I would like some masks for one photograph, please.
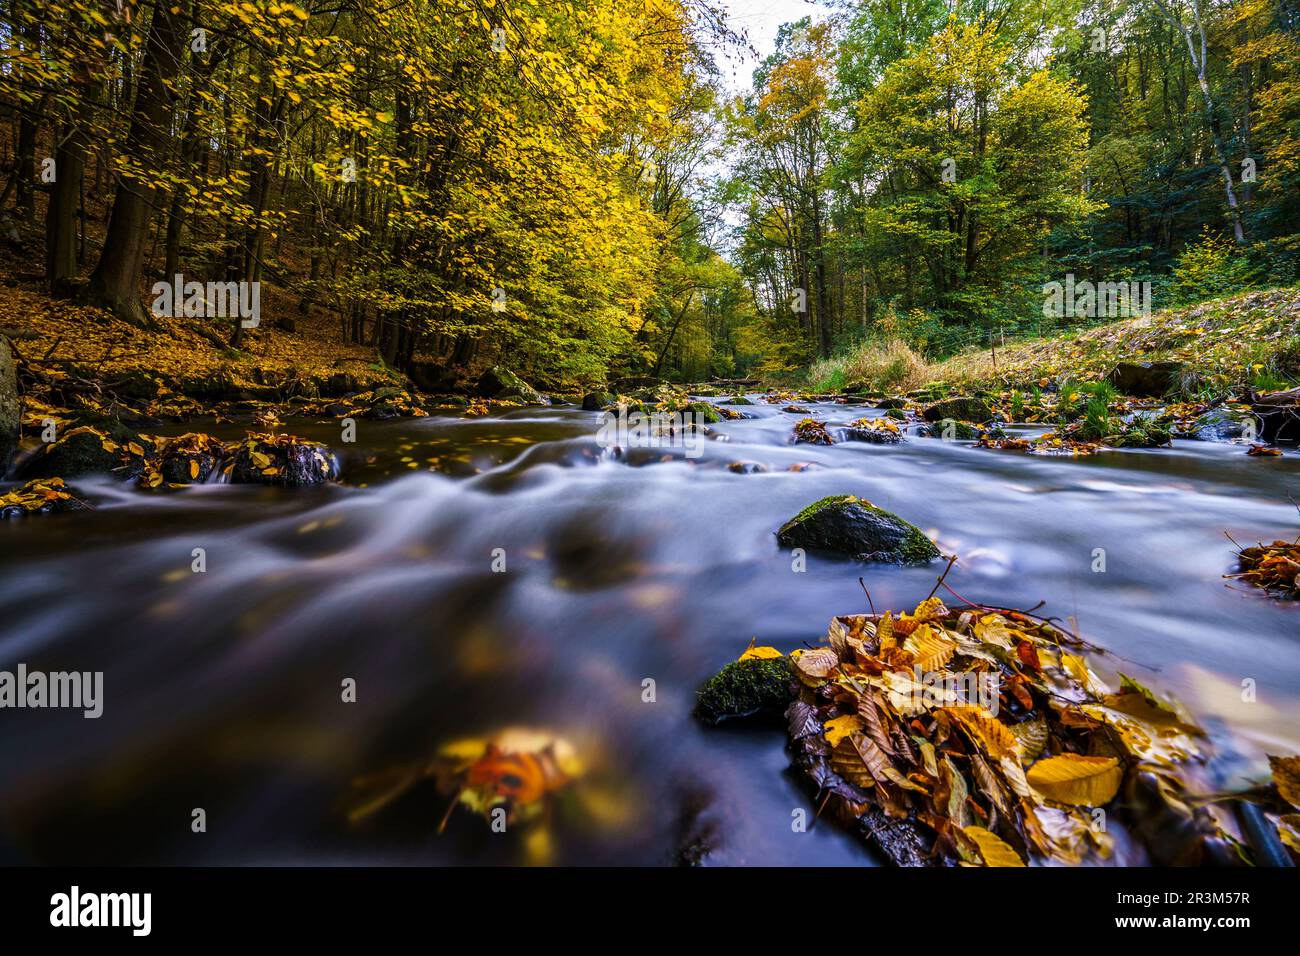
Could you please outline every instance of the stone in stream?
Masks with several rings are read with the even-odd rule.
[[[919,437],[927,437],[961,441],[977,441],[984,438],[999,439],[1007,437],[1005,432],[999,425],[991,425],[987,427],[979,426],[967,421],[959,421],[951,419],[946,419],[930,424],[920,426],[917,433]]]
[[[18,463],[16,474],[21,479],[59,477],[66,478],[101,473],[124,479],[137,477],[144,471],[146,458],[154,453],[154,445],[151,441],[120,426],[104,430],[83,426],[70,429],[55,441],[44,445]]]
[[[994,413],[990,406],[983,399],[976,397],[953,397],[935,403],[925,408],[922,414],[926,421],[939,422],[948,419],[971,422],[985,422],[992,418]]]
[[[737,394],[728,399],[724,400],[720,404],[748,406],[754,404],[750,400],[743,395]]]
[[[586,411],[600,411],[614,404],[616,400],[615,396],[607,391],[597,391],[590,392],[583,396],[581,403],[582,409]]]
[[[1256,417],[1249,410],[1220,407],[1209,410],[1196,419],[1183,437],[1189,437],[1196,440],[1214,442],[1229,442],[1239,438],[1248,430],[1253,434],[1258,434],[1259,426]]]
[[[326,446],[289,435],[257,436],[250,437],[227,448],[229,460],[224,469],[232,483],[261,484],[296,487],[323,483],[337,478],[340,472],[338,461]]]
[[[0,519],[5,519],[42,514],[48,514],[89,509],[90,505],[78,498],[60,477],[33,480],[0,496]]]
[[[1121,362],[1109,373],[1106,380],[1122,395],[1138,397],[1161,397],[1168,393],[1177,383],[1186,368],[1185,363],[1174,361],[1158,361],[1154,362]]]
[[[494,366],[482,374],[477,384],[477,393],[484,397],[500,400],[512,400],[529,404],[542,405],[549,404],[548,400],[514,373],[501,366]]]
[[[780,544],[785,547],[797,547],[852,556],[858,560],[905,564],[923,564],[939,556],[939,550],[921,530],[898,516],[854,495],[831,495],[816,501],[787,522],[776,533]]]
[[[705,683],[698,692],[694,714],[701,721],[715,725],[727,720],[761,717],[777,718],[783,713],[791,698],[792,675],[786,657],[752,658],[730,662]]]

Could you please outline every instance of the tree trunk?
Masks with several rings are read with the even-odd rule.
[[[139,298],[139,283],[156,190],[151,181],[124,174],[120,177],[101,257],[91,277],[88,291],[90,300],[105,307],[124,320],[145,328],[152,324]],[[162,0],[156,0],[140,68],[139,85],[124,151],[147,171],[164,166],[174,96],[174,85],[184,48],[177,18]]]

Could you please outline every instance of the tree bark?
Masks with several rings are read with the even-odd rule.
[[[120,176],[101,257],[91,277],[88,293],[91,301],[105,307],[124,320],[145,328],[152,324],[140,300],[139,287],[145,249],[157,189],[151,180],[126,173]],[[156,0],[141,65],[137,92],[125,148],[134,163],[144,168],[144,176],[165,164],[169,125],[175,96],[173,82],[179,71],[184,48],[177,15],[171,13],[164,0]]]

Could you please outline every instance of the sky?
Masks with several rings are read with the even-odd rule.
[[[814,0],[719,0],[720,5],[729,11],[729,20],[734,29],[746,31],[751,45],[756,48],[761,59],[774,51],[779,25],[811,15],[817,20],[826,13],[826,8]],[[736,91],[748,88],[751,75],[760,60],[750,57],[740,60],[734,58],[719,64],[728,87]]]

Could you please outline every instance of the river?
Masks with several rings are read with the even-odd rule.
[[[813,797],[789,770],[781,731],[700,727],[690,716],[696,687],[754,639],[787,651],[820,640],[832,615],[866,611],[861,574],[877,609],[909,609],[930,592],[943,563],[912,569],[810,557],[801,574],[772,535],[782,522],[824,494],[857,493],[919,525],[959,559],[946,582],[965,598],[1074,619],[1087,638],[1113,652],[1097,668],[1109,678],[1119,669],[1180,699],[1210,732],[1217,753],[1208,772],[1223,787],[1265,777],[1264,753],[1300,753],[1300,602],[1278,601],[1221,577],[1234,569],[1234,547],[1297,534],[1300,458],[1252,459],[1237,445],[1176,441],[1172,449],[1108,451],[1089,458],[1040,457],[915,436],[899,446],[788,444],[795,416],[757,402],[746,420],[716,424],[698,459],[645,450],[617,460],[596,444],[600,415],[571,408],[519,409],[485,418],[438,417],[359,422],[355,444],[340,444],[337,423],[288,422],[290,431],[331,444],[342,458],[343,484],[297,491],[213,484],[161,495],[78,481],[98,507],[89,513],[11,521],[0,529],[0,666],[104,672],[104,714],[96,720],[66,709],[0,712],[0,860],[22,863],[385,864],[668,864],[689,844],[706,845],[709,864],[850,865],[875,862],[858,841],[824,823],[797,833],[791,815]],[[359,778],[422,763],[443,743],[515,726],[544,729],[573,745],[586,769],[530,833],[499,833],[465,810],[437,832],[448,801],[428,784],[360,822],[348,821]],[[812,411],[833,426],[865,414],[856,406],[815,404]],[[733,473],[732,461],[761,463],[766,473]],[[193,809],[203,808],[207,832],[193,832]],[[206,571],[192,571],[193,549],[204,548]],[[356,702],[341,700],[346,678],[356,681]],[[236,426],[190,425],[233,436]]]

